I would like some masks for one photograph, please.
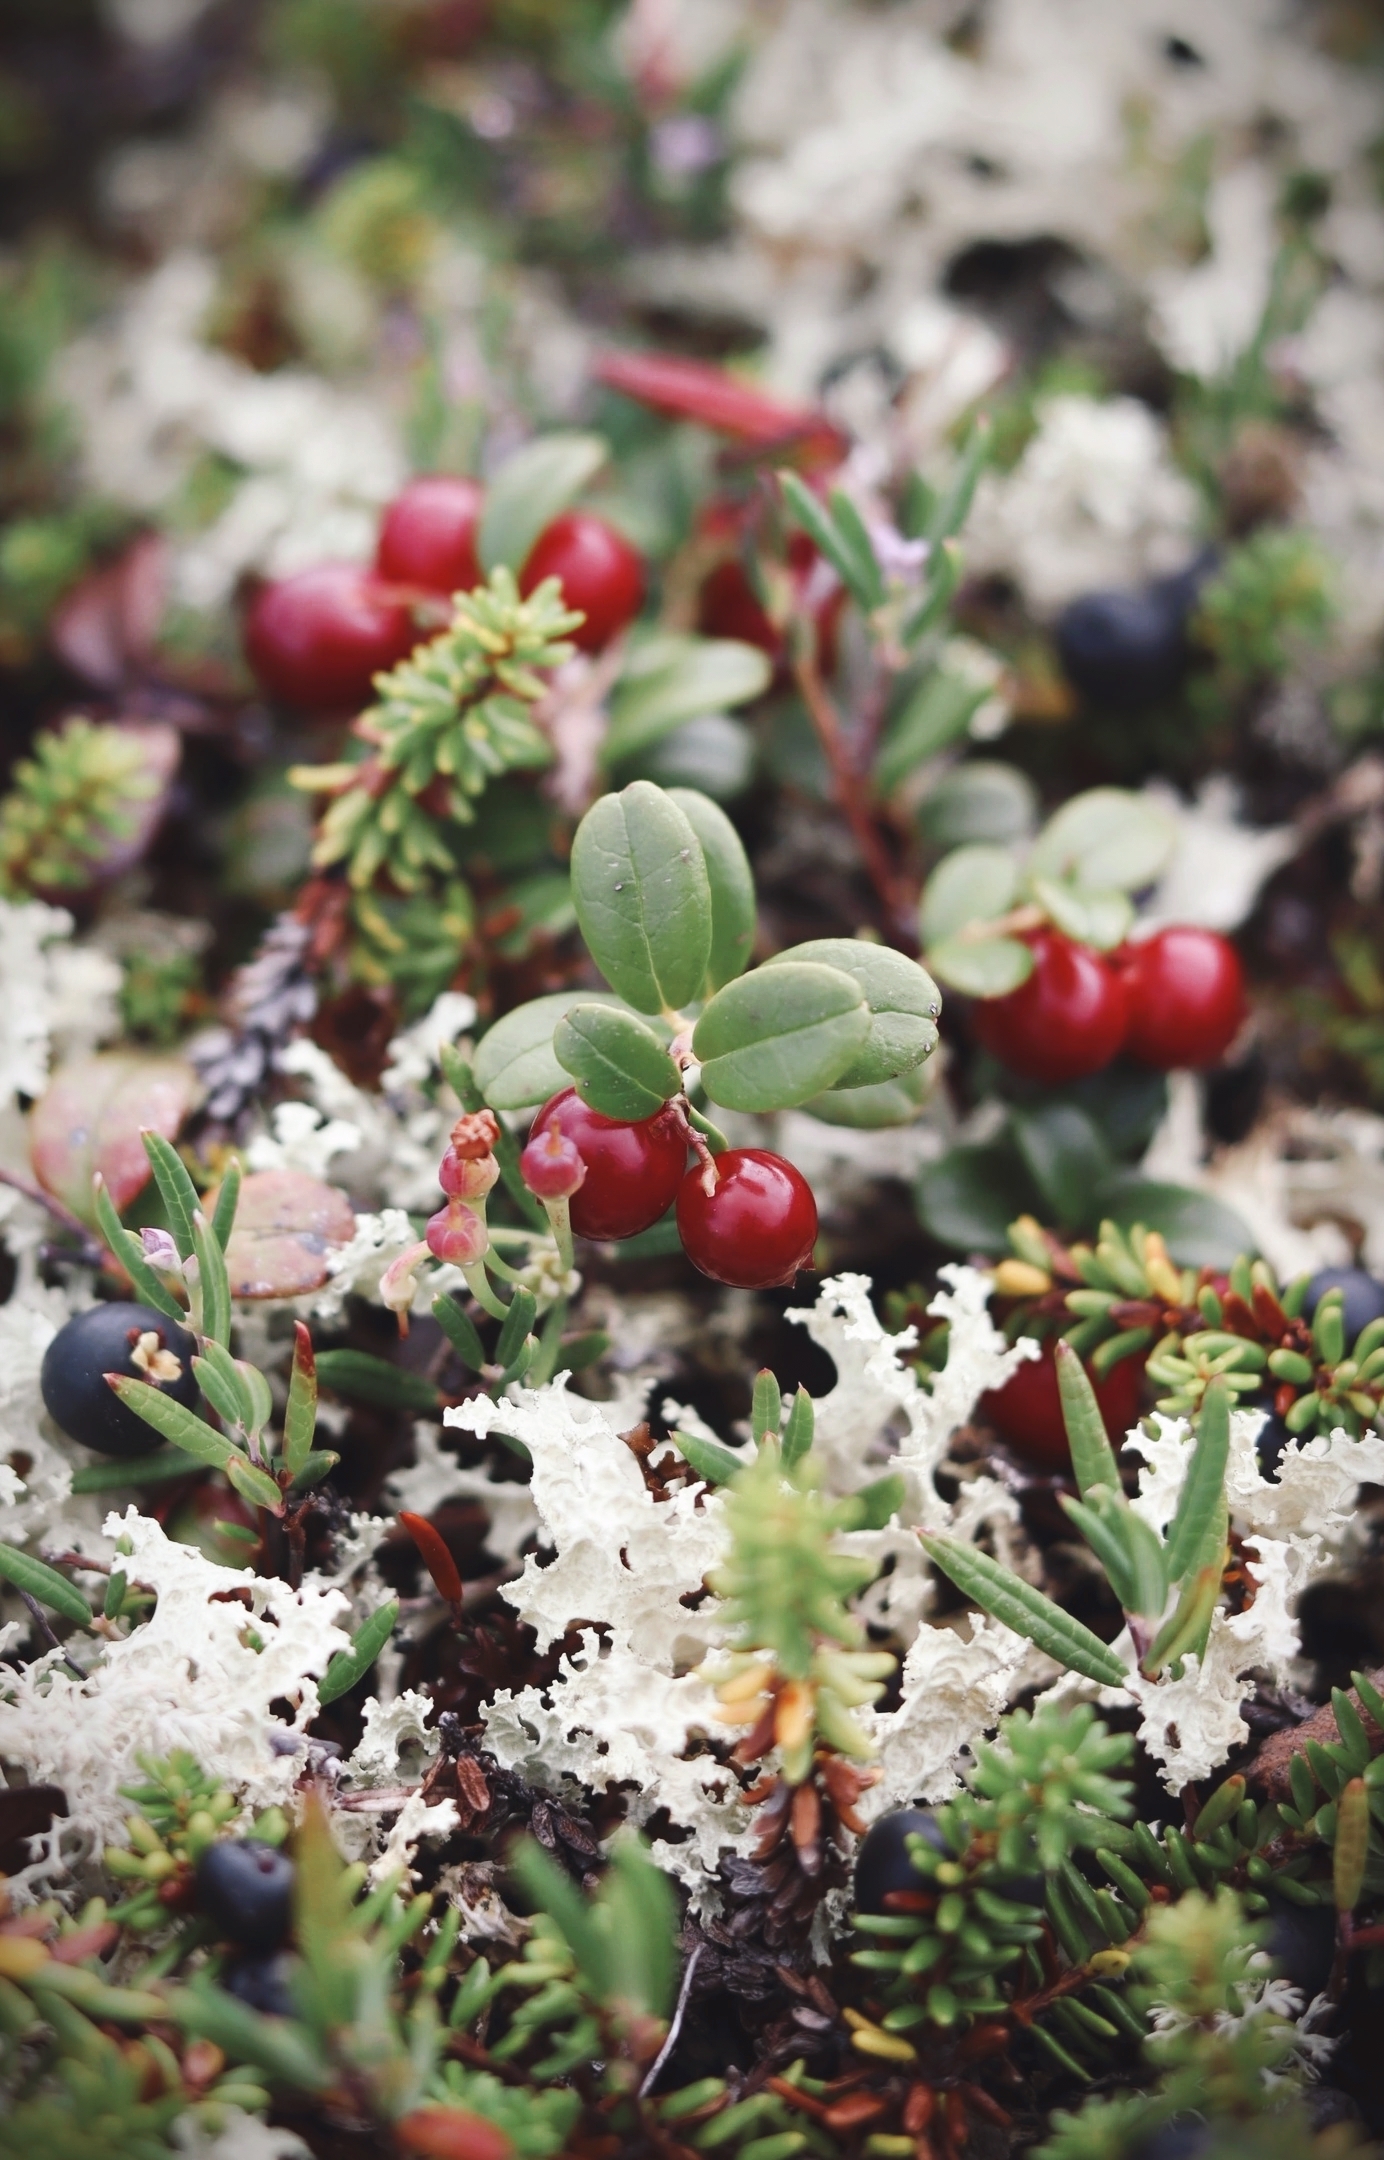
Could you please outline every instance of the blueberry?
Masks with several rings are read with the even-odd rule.
[[[1214,2133],[1210,2125],[1199,2117],[1184,2114],[1175,2118],[1138,2143],[1130,2160],[1201,2160],[1214,2148]]]
[[[1212,564],[1210,554],[1200,557],[1180,573],[1132,591],[1104,590],[1083,594],[1069,604],[1057,621],[1055,637],[1063,668],[1074,687],[1095,703],[1130,709],[1149,704],[1177,687],[1189,658],[1187,627],[1199,588]]]
[[[207,1849],[198,1865],[196,1879],[197,1904],[202,1913],[213,1922],[223,1936],[250,1951],[267,1952],[278,1948],[290,1933],[295,1868],[287,1856],[262,1841],[249,1839],[220,1841]]]
[[[149,1306],[123,1302],[98,1304],[68,1321],[57,1333],[44,1355],[40,1378],[41,1395],[49,1415],[68,1437],[98,1452],[118,1457],[136,1457],[152,1453],[160,1444],[160,1435],[112,1392],[103,1375],[110,1371],[157,1382],[161,1392],[190,1408],[196,1403],[198,1389],[190,1365],[197,1346],[189,1333]],[[171,1357],[179,1362],[177,1377],[165,1377],[159,1369]]]
[[[1270,1891],[1270,1933],[1267,1947],[1282,1976],[1302,1991],[1308,2002],[1326,1988],[1333,1966],[1336,1947],[1336,1916],[1330,1905],[1300,1906]]]
[[[1293,1438],[1284,1420],[1270,1408],[1260,1431],[1256,1443],[1260,1472],[1265,1478],[1276,1476],[1280,1459],[1284,1449]]]
[[[267,1953],[248,1953],[229,1961],[220,1976],[223,1988],[249,2007],[265,2015],[286,2017],[295,2015],[296,2007],[288,1984],[294,1961],[286,1951],[278,1950]]]
[[[1384,1318],[1384,1284],[1364,1269],[1352,1267],[1320,1269],[1308,1283],[1302,1309],[1305,1317],[1311,1318],[1320,1299],[1330,1290],[1339,1289],[1343,1294],[1343,1315],[1346,1345],[1350,1346],[1364,1327],[1374,1320]]]
[[[951,1852],[931,1809],[907,1808],[890,1812],[877,1820],[869,1829],[857,1855],[855,1871],[855,1908],[864,1914],[881,1915],[886,1914],[885,1896],[892,1891],[914,1891],[923,1887],[923,1880],[912,1865],[905,1841],[912,1835],[920,1835],[938,1851]]]

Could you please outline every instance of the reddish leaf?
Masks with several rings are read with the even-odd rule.
[[[233,1229],[226,1252],[232,1295],[241,1298],[273,1298],[301,1295],[321,1287],[328,1279],[327,1256],[355,1234],[355,1215],[344,1192],[299,1170],[284,1169],[249,1173],[243,1180]],[[216,1195],[208,1194],[204,1209],[210,1219]]]
[[[505,2134],[485,2118],[464,2109],[435,2106],[414,2109],[395,2124],[395,2138],[406,2151],[423,2156],[423,2160],[509,2160],[514,2148]]]
[[[425,1563],[439,1593],[450,1603],[459,1603],[463,1594],[462,1580],[454,1558],[441,1534],[427,1518],[412,1512],[400,1511],[398,1519],[407,1530]]]
[[[90,1056],[60,1068],[31,1112],[29,1122],[30,1159],[37,1180],[84,1221],[94,1221],[92,1179],[100,1171],[117,1211],[127,1208],[152,1175],[140,1136],[145,1127],[173,1142],[202,1091],[192,1065],[180,1057],[134,1052],[118,1052]]]
[[[96,688],[111,689],[146,665],[152,653],[167,601],[167,549],[159,535],[147,534],[134,541],[115,563],[89,574],[67,593],[53,614],[49,635],[55,653],[70,669]]]
[[[668,354],[609,351],[597,355],[593,371],[599,380],[636,401],[668,416],[693,420],[747,444],[796,456],[803,462],[820,466],[839,465],[849,447],[844,435],[821,409],[791,405],[756,389],[723,370],[702,362]]]

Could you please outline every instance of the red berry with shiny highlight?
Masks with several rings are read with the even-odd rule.
[[[794,1166],[768,1150],[727,1150],[715,1158],[716,1184],[708,1193],[704,1167],[699,1164],[684,1176],[678,1193],[677,1222],[684,1249],[697,1268],[713,1280],[735,1287],[759,1289],[790,1283],[811,1258],[819,1227],[815,1200],[808,1182]]]
[[[550,1099],[536,1115],[529,1142],[552,1127],[573,1144],[587,1174],[571,1197],[570,1222],[574,1234],[594,1240],[622,1240],[649,1228],[665,1214],[677,1196],[687,1157],[686,1130],[676,1109],[667,1105],[648,1120],[630,1123],[609,1119],[589,1108],[571,1087]]]
[[[485,495],[478,482],[458,475],[430,474],[411,480],[388,508],[381,523],[375,570],[383,580],[448,595],[473,588],[485,580],[477,551],[477,534]]]
[[[261,687],[276,700],[309,710],[336,711],[359,710],[373,700],[373,676],[396,665],[420,641],[409,599],[382,586],[369,571],[355,564],[327,563],[264,586],[250,604],[244,627],[245,654]]]
[[[1098,953],[1048,928],[1028,938],[1034,954],[1034,970],[1020,987],[1004,997],[977,1001],[974,1010],[974,1029],[982,1045],[1018,1075],[1053,1086],[1099,1072],[1115,1057],[1125,1040],[1129,1003],[1124,975]]]
[[[573,643],[589,653],[603,649],[637,616],[644,601],[645,579],[642,558],[622,534],[604,520],[587,512],[571,511],[557,518],[542,531],[524,566],[519,582],[522,595],[527,596],[548,576],[560,579],[566,606],[583,612],[585,621],[570,634]]]
[[[1246,1011],[1243,967],[1233,943],[1216,932],[1192,926],[1174,926],[1128,948],[1122,959],[1130,1009],[1124,1049],[1143,1063],[1164,1070],[1213,1066],[1219,1062],[1239,1031]]]
[[[1002,1388],[982,1394],[978,1407],[981,1414],[992,1422],[1013,1451],[1036,1468],[1053,1473],[1067,1472],[1071,1461],[1056,1369],[1054,1338],[1046,1338],[1039,1357],[1020,1364]],[[1120,1360],[1103,1379],[1087,1367],[1107,1434],[1117,1451],[1141,1413],[1143,1362],[1136,1354]]]

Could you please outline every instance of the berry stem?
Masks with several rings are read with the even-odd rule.
[[[543,1202],[556,1244],[559,1261],[564,1273],[571,1271],[575,1265],[575,1253],[570,1218],[570,1196]]]
[[[724,1133],[689,1101],[685,1101],[685,1113],[690,1127],[705,1139],[713,1155],[725,1152],[730,1144]],[[691,1144],[695,1146],[697,1141],[692,1140]]]
[[[462,1273],[474,1298],[490,1316],[502,1321],[507,1318],[507,1306],[491,1288],[484,1259],[463,1266]]]
[[[869,805],[863,780],[855,769],[836,708],[821,677],[815,650],[795,653],[792,669],[831,773],[833,792],[853,835],[864,866],[877,895],[891,938],[894,942],[911,922],[908,898],[895,875]]]

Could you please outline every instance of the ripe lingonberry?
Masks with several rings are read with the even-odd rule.
[[[817,1233],[817,1209],[811,1189],[799,1171],[777,1155],[762,1149],[727,1150],[715,1158],[716,1183],[708,1193],[704,1168],[698,1164],[683,1177],[677,1197],[677,1224],[686,1254],[704,1275],[731,1286],[756,1289],[788,1284],[810,1260]]]
[[[698,605],[698,627],[709,636],[732,638],[756,645],[781,667],[786,655],[785,633],[770,617],[737,552],[748,521],[745,510],[735,503],[713,503],[698,522],[698,534],[707,540],[736,544],[737,553],[715,564],[702,581]],[[844,588],[835,583],[814,608],[820,664],[827,674],[835,664],[837,619],[844,603]],[[786,561],[795,598],[801,601],[822,559],[808,535],[795,530],[786,541]]]
[[[260,686],[272,697],[308,710],[341,711],[361,708],[371,700],[374,675],[392,667],[412,650],[419,636],[408,596],[380,584],[369,571],[351,563],[326,563],[262,587],[250,605],[243,630],[246,655]]]
[[[616,1240],[636,1235],[660,1219],[676,1198],[688,1154],[685,1128],[675,1107],[666,1105],[650,1119],[626,1124],[592,1111],[570,1086],[547,1101],[533,1121],[530,1142],[553,1125],[573,1145],[587,1173],[571,1197],[570,1220],[573,1233],[594,1240]]]
[[[295,1870],[291,1860],[274,1847],[256,1839],[234,1839],[215,1842],[203,1853],[196,1870],[196,1897],[199,1910],[211,1920],[222,1936],[250,1951],[271,1952],[282,1944],[290,1931]]]
[[[520,579],[520,592],[527,596],[548,576],[560,579],[565,605],[582,612],[586,620],[570,634],[573,642],[586,652],[600,651],[636,617],[644,600],[645,578],[642,558],[622,534],[604,520],[589,513],[571,511],[555,519],[541,533],[525,563]]]
[[[1245,1014],[1244,973],[1235,946],[1220,933],[1192,926],[1174,926],[1126,949],[1120,960],[1129,994],[1129,1017],[1124,1047],[1136,1059],[1162,1070],[1210,1066],[1218,1063],[1238,1032]]]
[[[977,1001],[974,1010],[974,1029],[982,1045],[1018,1075],[1053,1086],[1103,1070],[1123,1044],[1129,1012],[1125,978],[1099,954],[1052,929],[1042,929],[1029,938],[1035,965],[1027,980],[1007,996]]]
[[[977,1408],[991,1421],[1015,1452],[1039,1469],[1060,1473],[1070,1466],[1070,1455],[1056,1371],[1054,1338],[1046,1338],[1039,1357],[1020,1364],[1002,1388],[984,1393]],[[1137,1355],[1121,1359],[1103,1379],[1088,1369],[1107,1434],[1117,1449],[1140,1414],[1143,1367]]]
[[[484,499],[483,490],[474,480],[451,474],[431,474],[410,481],[387,509],[380,528],[375,567],[382,580],[448,595],[473,588],[484,580],[477,552],[477,533]]]
[[[546,1202],[555,1202],[571,1198],[585,1181],[586,1167],[575,1145],[555,1123],[550,1123],[530,1140],[520,1156],[520,1170],[525,1183],[538,1198]]]
[[[197,1348],[192,1336],[153,1308],[129,1302],[97,1304],[67,1321],[50,1342],[41,1365],[40,1389],[47,1412],[68,1437],[96,1451],[114,1456],[137,1457],[152,1453],[159,1444],[157,1433],[113,1392],[104,1376],[109,1373],[122,1374],[157,1385],[159,1392],[191,1408],[197,1400],[197,1384],[190,1365]]]

